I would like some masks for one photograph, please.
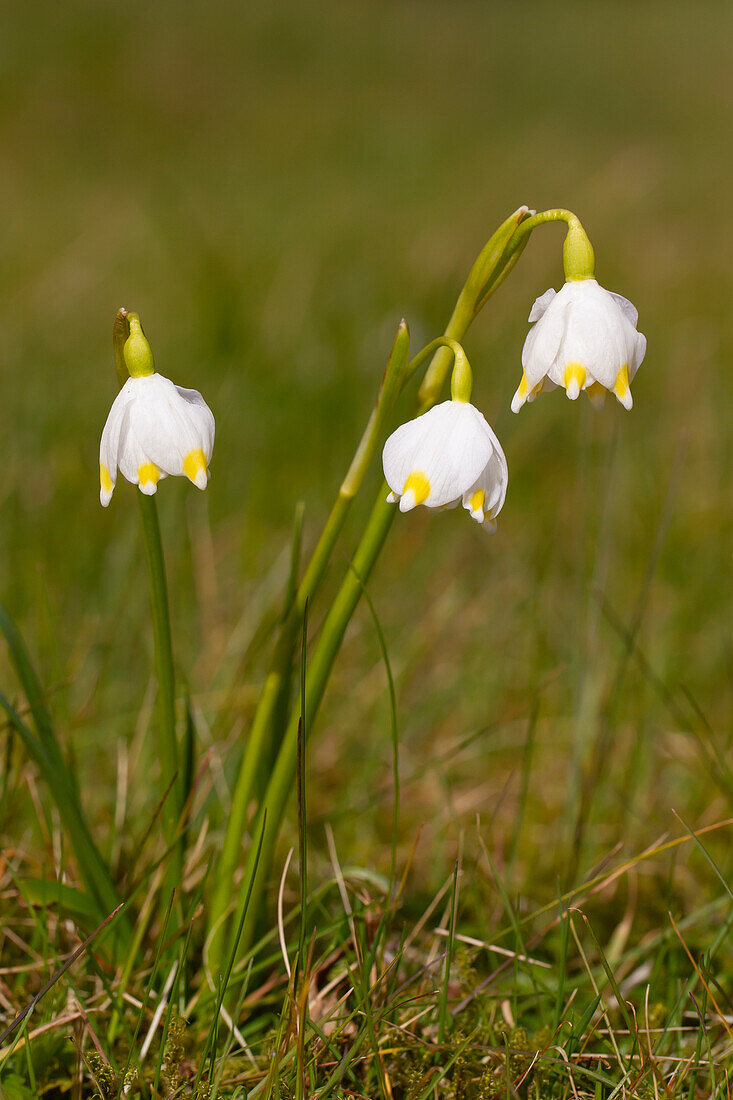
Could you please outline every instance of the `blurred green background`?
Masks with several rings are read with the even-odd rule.
[[[601,415],[552,393],[515,417],[509,411],[530,304],[550,285],[561,285],[560,227],[537,230],[516,271],[477,321],[466,342],[476,377],[476,397],[508,453],[510,488],[496,538],[488,539],[461,514],[399,516],[370,586],[399,682],[404,844],[426,823],[416,865],[437,881],[477,812],[494,824],[499,852],[520,857],[523,888],[552,901],[555,875],[588,868],[617,844],[634,853],[676,825],[671,806],[697,824],[728,814],[711,745],[724,754],[730,701],[730,420],[733,89],[729,78],[733,9],[726,2],[392,2],[341,0],[127,4],[71,1],[14,6],[1,42],[2,148],[0,594],[28,634],[86,787],[102,845],[110,831],[118,741],[133,745],[132,811],[150,805],[144,730],[150,698],[150,631],[140,531],[132,491],[122,480],[107,512],[97,502],[97,443],[115,388],[110,326],[119,305],[140,311],[160,372],[203,391],[218,420],[209,491],[167,480],[158,493],[168,557],[178,662],[193,695],[203,749],[212,743],[211,780],[223,798],[268,652],[254,628],[282,585],[294,504],[306,501],[306,545],[312,546],[370,409],[396,324],[405,315],[416,348],[441,331],[473,258],[498,223],[519,205],[571,207],[582,218],[596,249],[599,280],[634,301],[650,345],[628,415],[611,400]],[[309,759],[314,826],[331,816],[340,846],[381,866],[388,860],[390,749],[384,673],[371,619],[362,606],[346,639]],[[638,619],[638,643],[658,683],[629,658],[602,601],[626,627]],[[350,553],[379,478],[376,469],[349,524],[343,548]],[[314,632],[327,606],[327,589],[311,611]],[[337,556],[331,585],[346,568]],[[679,890],[699,888],[683,874]]]

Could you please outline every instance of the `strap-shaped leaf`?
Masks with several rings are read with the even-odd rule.
[[[104,917],[118,908],[120,901],[104,861],[93,841],[84,819],[76,788],[68,769],[59,754],[50,753],[45,743],[31,731],[10,701],[0,691],[0,704],[22,741],[29,755],[39,769],[57,805],[62,822],[70,838],[83,882],[96,907],[96,917]],[[123,913],[119,926],[125,936],[129,933],[129,925]]]
[[[39,739],[52,760],[62,761],[62,755],[54,731],[51,716],[45,702],[44,692],[19,629],[5,607],[0,602],[0,627],[6,639],[13,665],[30,708]]]
[[[98,907],[92,898],[85,892],[55,880],[35,879],[20,880],[23,893],[30,904],[47,908],[56,907],[63,916],[69,917],[81,926],[93,929],[98,923]]]

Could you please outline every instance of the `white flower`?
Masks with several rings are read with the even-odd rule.
[[[595,407],[603,406],[606,390],[613,392],[626,410],[632,407],[630,384],[645,354],[647,338],[636,330],[638,312],[628,300],[599,286],[595,279],[588,279],[566,282],[558,293],[550,289],[535,301],[528,320],[534,324],[527,337],[522,353],[523,376],[511,404],[512,410],[517,413],[526,400],[532,401],[540,392],[562,386],[572,401],[585,389]]]
[[[214,416],[199,392],[179,387],[157,372],[142,376],[129,378],[114,401],[103,430],[100,447],[100,501],[105,508],[109,503],[114,489],[118,467],[125,478],[147,495],[155,494],[159,480],[169,475],[185,475],[200,489],[205,489],[208,481],[208,466],[212,454],[215,430]]]
[[[449,400],[434,407],[422,415],[400,426],[387,440],[383,452],[384,473],[391,490],[387,500],[399,503],[400,511],[405,512],[420,504],[437,509],[455,507],[460,501],[476,521],[492,532],[495,528],[495,518],[504,503],[508,478],[506,458],[496,436],[481,413],[467,401]]]

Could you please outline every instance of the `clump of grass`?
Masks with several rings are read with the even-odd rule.
[[[725,152],[716,129],[728,103],[718,80],[731,19],[716,5],[667,4],[663,34],[653,5],[595,14],[566,3],[539,33],[522,34],[523,70],[516,70],[517,14],[508,6],[453,5],[450,36],[439,7],[421,6],[406,51],[404,12],[329,6],[317,15],[286,0],[276,12],[218,2],[183,19],[165,3],[121,36],[116,18],[70,0],[60,34],[18,5],[8,23],[23,47],[7,54],[15,92],[1,126],[19,161],[2,181],[9,218],[3,328],[7,363],[0,406],[6,473],[0,493],[0,565],[4,599],[17,613],[27,644],[0,660],[7,718],[0,735],[0,1097],[116,1096],[633,1097],[728,1098],[731,1057],[730,739],[723,733],[730,701],[720,580],[727,566],[726,378],[729,368],[731,273],[710,237],[729,227]],[[372,393],[375,350],[396,300],[420,301],[419,327],[438,332],[467,246],[484,214],[487,165],[495,194],[513,192],[521,164],[531,162],[538,192],[554,194],[567,179],[606,240],[605,262],[643,304],[656,354],[643,375],[633,431],[608,419],[561,426],[559,406],[548,405],[512,449],[513,494],[501,554],[415,517],[368,586],[384,622],[356,612],[299,777],[309,818],[288,816],[272,857],[270,897],[227,983],[207,971],[208,869],[218,857],[257,687],[316,527]],[[219,439],[216,500],[193,503],[172,490],[160,513],[173,589],[182,685],[176,724],[188,747],[186,829],[161,843],[168,784],[150,754],[153,694],[136,532],[102,524],[90,488],[104,338],[98,318],[129,291],[129,275],[152,312],[181,318],[158,338],[193,383],[204,370],[220,405],[239,409],[241,428]],[[530,290],[556,279],[538,254],[506,317],[473,333],[473,347],[510,382]],[[138,153],[124,167],[112,118],[127,118]],[[308,491],[308,513],[283,551],[293,494]],[[335,585],[331,574],[310,610],[314,641]],[[426,244],[423,226],[445,224],[445,194],[455,215],[450,234]],[[456,78],[424,81],[423,57],[440,57]],[[194,78],[163,87],[150,56]],[[295,846],[309,875],[281,874]],[[185,834],[187,859],[171,876],[173,845]],[[489,126],[483,104],[496,105],[507,126]],[[123,896],[127,908],[86,944]],[[604,53],[588,49],[588,29],[603,35]],[[699,231],[701,194],[715,221]],[[272,766],[269,753],[254,771],[256,788]],[[358,503],[344,530],[350,538],[362,515]],[[360,596],[366,578],[343,564]],[[251,827],[254,802],[236,808]],[[254,134],[244,150],[230,132]]]
[[[23,1082],[31,1065],[40,1091],[65,1078],[80,1096],[271,1096],[329,1096],[456,1097],[597,1097],[622,1089],[627,1096],[724,1097],[733,1041],[719,1002],[728,996],[730,906],[727,892],[676,922],[668,925],[614,953],[612,936],[604,949],[594,929],[592,896],[602,896],[612,911],[614,884],[663,857],[659,849],[640,854],[629,866],[610,864],[599,880],[578,888],[554,910],[528,910],[495,932],[492,944],[458,931],[450,968],[446,967],[453,894],[452,875],[420,915],[406,891],[388,896],[367,868],[342,868],[334,847],[329,861],[317,854],[311,877],[320,883],[306,899],[309,948],[298,976],[292,968],[301,938],[299,882],[286,881],[281,926],[270,930],[231,974],[227,992],[233,1009],[212,1022],[215,1004],[204,986],[184,988],[156,965],[166,931],[155,919],[124,991],[108,949],[78,955],[64,990],[54,987],[35,1007],[32,1019],[12,1051],[1,1050],[3,1081]],[[8,887],[7,870],[2,892],[12,907],[12,928],[26,928],[24,938],[5,939],[3,986],[17,1008],[44,980],[49,941],[57,958],[66,956],[75,939],[74,927],[50,910],[39,920]],[[466,928],[491,875],[462,872],[456,928]],[[180,943],[180,967],[196,975],[197,933]],[[706,941],[712,945],[692,969],[686,950]],[[60,1061],[42,1054],[55,1037]],[[109,1028],[112,1007],[119,1013],[114,1035]],[[683,834],[677,846],[695,842]],[[195,927],[200,908],[189,914]]]

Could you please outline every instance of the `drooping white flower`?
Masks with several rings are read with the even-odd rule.
[[[387,501],[399,503],[400,511],[406,512],[420,504],[432,509],[451,508],[461,503],[474,519],[488,530],[495,530],[495,518],[504,503],[508,478],[506,458],[497,437],[479,410],[467,401],[448,400],[432,408],[422,415],[400,426],[387,440],[383,452],[384,473],[391,490]]]
[[[184,475],[201,490],[206,488],[209,476],[208,469],[214,444],[215,426],[213,414],[198,391],[182,388],[158,373],[129,378],[114,401],[102,433],[100,448],[100,501],[105,508],[109,503],[114,489],[118,468],[124,477],[147,495],[155,494],[158,481],[167,476]]]
[[[535,301],[528,320],[533,326],[527,336],[522,353],[523,376],[511,404],[512,410],[517,413],[525,401],[532,401],[540,392],[560,386],[565,388],[568,398],[575,400],[584,389],[595,407],[602,407],[606,391],[611,391],[627,410],[633,406],[630,384],[646,352],[646,337],[637,331],[638,312],[625,297],[603,289],[593,277],[566,282],[558,293],[550,289]]]

